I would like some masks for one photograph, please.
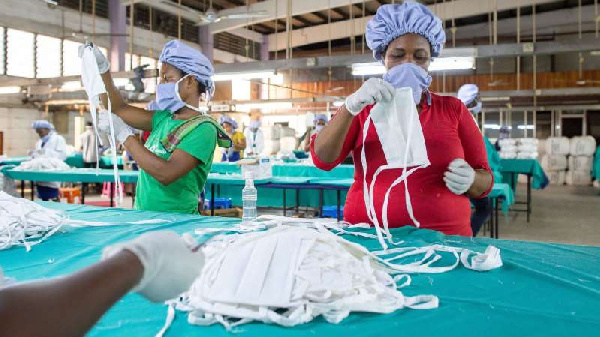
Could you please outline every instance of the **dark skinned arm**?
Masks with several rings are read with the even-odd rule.
[[[487,171],[483,169],[475,169],[475,175],[474,182],[466,193],[468,197],[474,198],[478,198],[484,193],[488,190],[493,181],[491,174]]]
[[[140,280],[143,274],[143,267],[140,261],[133,253],[126,251],[121,251],[114,256],[76,273],[68,276],[50,280],[30,282],[0,289],[0,336],[37,337],[41,336],[52,337],[60,337],[83,336],[102,316],[109,308],[132,289]]]
[[[103,81],[110,99],[112,113],[113,113],[122,118],[125,123],[137,129],[148,131],[152,131],[152,121],[154,112],[150,111],[127,104],[123,99],[119,91],[115,86],[110,72],[107,72],[101,75]],[[107,95],[101,95],[102,103],[105,107],[108,107],[108,102]]]
[[[184,151],[179,149],[175,150],[168,160],[159,157],[150,151],[135,137],[128,137],[124,143],[126,148],[138,165],[140,167],[163,185],[166,186],[177,180],[189,172],[201,162],[198,159]]]

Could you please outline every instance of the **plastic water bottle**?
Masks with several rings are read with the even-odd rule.
[[[243,215],[242,222],[249,222],[254,221],[257,217],[257,207],[256,209],[257,201],[257,189],[255,188],[253,179],[251,177],[247,177],[245,182],[245,186],[242,191]]]

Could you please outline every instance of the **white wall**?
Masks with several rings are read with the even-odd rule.
[[[34,148],[36,142],[39,138],[35,131],[31,129],[32,122],[38,119],[42,119],[42,112],[33,108],[0,108],[0,129],[4,134],[4,154],[8,156],[26,156],[28,151]],[[51,115],[49,120],[52,122]]]

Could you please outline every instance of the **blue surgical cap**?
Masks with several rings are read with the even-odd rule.
[[[219,119],[219,124],[228,123],[232,126],[234,130],[237,129],[238,125],[236,121],[230,117],[228,116],[221,116]]]
[[[212,96],[214,92],[214,83],[211,77],[213,76],[214,71],[211,62],[199,51],[185,44],[178,40],[173,40],[165,44],[159,59],[160,62],[167,63],[179,69],[185,73],[192,75],[201,83],[205,85],[209,96]]]
[[[46,120],[36,120],[38,121],[34,121],[32,125],[32,129],[36,129],[34,130],[41,129],[45,129],[54,130],[54,126],[49,122]]]
[[[412,33],[421,35],[427,39],[431,46],[431,53],[433,57],[439,56],[441,52],[446,39],[445,33],[440,19],[436,16],[424,5],[412,2],[405,2],[401,4],[390,4],[380,6],[375,15],[367,24],[366,31],[366,39],[368,47],[373,51],[374,58],[383,63],[384,54],[388,46],[392,41],[401,36],[407,34]]]
[[[325,122],[329,121],[328,120],[327,116],[324,114],[316,114],[314,117],[313,123],[317,123],[317,121],[322,120]]]
[[[470,104],[477,96],[479,93],[479,88],[474,84],[465,84],[459,88],[457,95],[458,100],[459,99],[466,105]]]

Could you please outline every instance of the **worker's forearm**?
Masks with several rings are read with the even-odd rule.
[[[492,177],[490,173],[485,170],[481,169],[479,170],[475,170],[475,178],[473,183],[467,192],[467,196],[474,198],[477,198],[487,191],[492,183]]]
[[[100,95],[102,102],[105,107],[108,107],[108,98],[110,98],[111,107],[111,111],[121,117],[121,113],[127,105],[123,99],[118,89],[115,86],[111,75],[108,71],[100,75],[103,81],[108,95]]]
[[[132,252],[123,251],[110,258],[79,272],[66,277],[45,281],[40,281],[22,284],[4,288],[0,292],[0,336],[9,336],[32,337],[43,336],[54,337],[83,336],[113,304],[130,291],[139,281],[143,274],[143,267],[140,261]]]
[[[332,119],[329,124],[324,127],[317,135],[314,146],[316,154],[319,160],[326,163],[334,162],[339,156],[342,150],[346,136],[348,132],[354,117],[346,108],[344,104],[338,111],[335,118]]]
[[[139,167],[162,184],[167,185],[172,181],[171,170],[167,169],[168,161],[156,155],[150,151],[135,137],[128,137],[123,144]]]

